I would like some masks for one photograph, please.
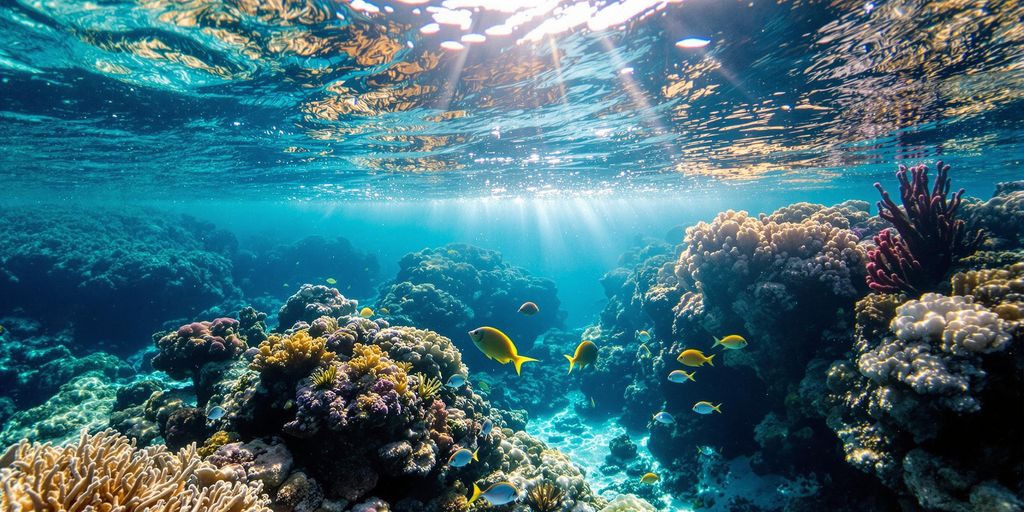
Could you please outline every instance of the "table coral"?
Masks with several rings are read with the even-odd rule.
[[[267,498],[260,493],[261,486],[211,478],[215,471],[198,456],[193,445],[175,453],[159,446],[139,451],[128,438],[108,430],[92,435],[82,432],[77,443],[64,446],[22,442],[11,447],[0,459],[0,478],[3,482],[3,492],[0,498],[3,509],[13,512],[34,510],[41,511],[107,510],[121,505],[132,507],[126,510],[168,511],[177,510],[217,510],[237,512],[270,512]]]

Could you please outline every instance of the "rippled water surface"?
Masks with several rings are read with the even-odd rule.
[[[1014,1],[857,1],[457,0],[345,1],[259,0],[13,1],[0,2],[0,176],[20,194],[55,191],[156,197],[367,198],[580,195],[716,190],[754,185],[775,189],[860,188],[889,172],[897,159],[944,158],[957,162],[961,179],[991,182],[1020,174],[1024,85],[1024,6]]]

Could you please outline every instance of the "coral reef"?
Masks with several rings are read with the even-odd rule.
[[[239,286],[247,295],[254,296],[279,293],[284,283],[295,287],[304,283],[321,282],[331,277],[337,281],[336,287],[346,296],[364,298],[373,295],[373,286],[379,272],[379,265],[375,256],[360,251],[348,240],[342,237],[326,238],[319,236],[307,236],[292,243],[268,246],[260,239],[254,239],[249,246],[237,252],[233,258],[234,275]]]
[[[176,331],[168,333],[157,333],[153,337],[158,353],[152,360],[153,369],[164,371],[173,378],[180,379],[191,378],[199,396],[199,404],[203,406],[208,398],[208,382],[217,379],[220,369],[215,367],[219,364],[227,362],[240,356],[247,348],[246,341],[239,333],[239,321],[232,318],[219,318],[212,321],[193,322],[179,327]]]
[[[522,353],[529,350],[537,336],[552,327],[560,326],[563,318],[555,285],[552,281],[531,276],[526,271],[503,262],[500,253],[464,244],[452,244],[408,254],[399,261],[399,270],[394,280],[382,287],[377,305],[378,311],[388,310],[387,316],[393,324],[411,325],[435,331],[469,348],[462,356],[482,364],[485,358],[476,351],[466,339],[467,332],[483,325],[498,326],[516,343]],[[540,307],[539,313],[527,319],[517,312],[525,301],[532,301]]]
[[[0,436],[0,445],[6,446],[23,439],[30,439],[34,441],[59,443],[72,439],[83,429],[96,430],[106,426],[108,417],[115,401],[117,390],[117,382],[110,380],[100,372],[87,372],[62,385],[54,395],[45,402],[37,406],[14,413],[4,424]]]
[[[1024,246],[1024,189],[1006,186],[998,189],[993,197],[986,201],[969,200],[965,198],[963,205],[963,215],[967,223],[969,230],[982,230],[986,236],[984,248],[991,250],[1019,249]]]
[[[828,398],[826,405],[829,425],[842,440],[847,462],[877,477],[892,490],[913,497],[919,506],[932,510],[977,510],[978,503],[986,503],[986,510],[1010,510],[1020,508],[1024,498],[1018,495],[1024,449],[1015,434],[1024,426],[1018,409],[1024,397],[1023,365],[1024,321],[1020,315],[1024,288],[1024,262],[1004,268],[963,272],[952,277],[951,287],[956,295],[926,294],[893,307],[893,300],[870,295],[859,303],[854,357],[836,361],[827,372]]]
[[[878,182],[874,185],[883,198],[877,204],[880,217],[890,222],[898,235],[888,228],[874,237],[875,247],[868,251],[867,282],[872,290],[883,293],[904,292],[915,294],[931,290],[948,272],[956,259],[974,251],[981,244],[981,232],[967,233],[965,220],[956,217],[965,190],[961,189],[949,199],[950,181],[947,175],[950,167],[939,160],[934,185],[929,191],[928,167],[922,164],[908,168],[901,164],[896,174],[900,187],[902,208],[894,202]]]
[[[118,211],[98,209],[83,211],[54,208],[4,208],[0,213],[0,311],[22,310],[29,316],[41,320],[50,330],[72,328],[76,342],[82,346],[105,341],[110,351],[126,353],[139,347],[140,342],[161,326],[154,319],[187,317],[241,293],[233,283],[230,255],[234,242],[232,235],[187,217],[176,217],[145,209]]]
[[[322,285],[303,284],[296,293],[289,297],[278,313],[278,329],[283,331],[290,328],[298,322],[311,322],[320,317],[338,317],[354,314],[358,303],[353,300],[346,299],[337,289]]]
[[[0,478],[3,482],[3,492],[0,496],[1,508],[14,512],[34,510],[59,512],[81,510],[119,510],[118,506],[127,506],[129,510],[215,510],[241,512],[271,512],[258,484],[250,485],[229,480],[201,460],[193,446],[174,453],[160,446],[138,451],[129,439],[110,431],[104,431],[94,435],[81,434],[78,441],[62,447],[24,441],[11,447],[0,459]]]

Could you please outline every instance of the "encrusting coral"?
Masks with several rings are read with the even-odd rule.
[[[84,510],[123,510],[127,512],[176,512],[186,510],[206,510],[222,512],[270,512],[269,501],[261,492],[261,485],[227,481],[210,465],[202,461],[193,445],[174,453],[160,446],[140,450],[127,438],[108,430],[92,435],[83,432],[77,444],[60,447],[23,441],[11,447],[0,459],[0,479],[4,483],[0,502],[4,511],[69,512]]]

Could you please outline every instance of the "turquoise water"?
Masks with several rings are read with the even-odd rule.
[[[307,512],[440,512],[459,511],[574,512],[874,510],[1024,511],[1024,448],[1019,441],[1024,393],[1024,129],[1024,9],[1017,2],[612,0],[279,0],[13,1],[0,4],[0,449],[1,510],[48,510],[33,495],[64,501],[66,491],[99,510],[132,494],[180,510]],[[101,476],[123,457],[139,459],[138,472],[168,466],[173,496],[154,483],[105,493],[59,463],[59,446],[79,446]],[[920,190],[900,185],[898,168],[926,164],[930,171]],[[65,490],[26,461],[39,454],[57,468]],[[940,160],[950,165],[948,190],[933,186]],[[509,336],[480,339],[473,333],[486,325]],[[880,207],[877,182],[899,203]],[[586,339],[598,348],[593,360],[577,350]],[[721,409],[701,415],[703,400]],[[121,450],[88,448],[114,442]]]

